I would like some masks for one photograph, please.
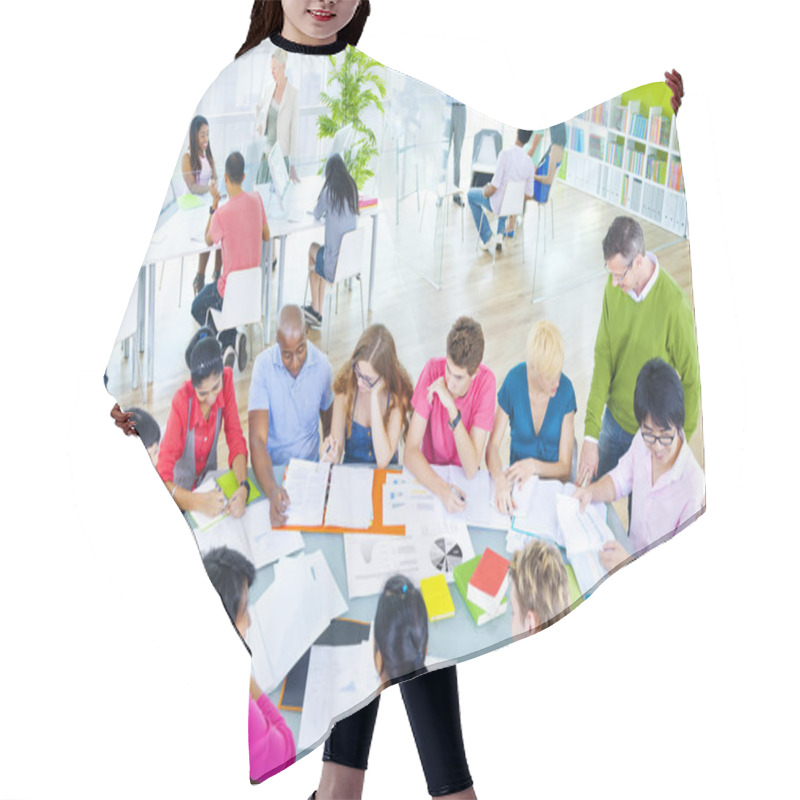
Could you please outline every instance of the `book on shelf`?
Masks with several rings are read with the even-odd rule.
[[[508,572],[510,564],[508,560],[491,549],[487,547],[468,583],[467,592],[467,598],[473,603],[491,613],[497,610],[507,590],[510,577]]]
[[[455,613],[455,608],[445,575],[440,573],[420,580],[420,589],[428,614],[429,621],[433,622],[453,617]]]
[[[469,581],[482,557],[477,555],[472,558],[456,566],[453,571],[454,579],[466,607],[477,626],[481,626],[505,613],[508,607],[508,597],[503,597],[498,608],[492,612],[487,611],[469,600],[467,594]]]

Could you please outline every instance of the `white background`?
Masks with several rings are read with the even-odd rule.
[[[567,118],[604,99],[656,79],[674,65],[684,74],[687,95],[679,119],[691,228],[692,264],[703,392],[708,512],[686,532],[617,575],[566,620],[539,636],[459,666],[464,731],[479,797],[724,797],[787,796],[796,755],[797,674],[795,581],[797,573],[796,219],[787,206],[796,193],[797,107],[791,24],[770,1],[713,13],[698,2],[533,3],[520,0],[376,0],[361,49],[509,124],[538,128]],[[317,784],[320,758],[316,753],[258,788],[248,784],[247,727],[248,658],[209,586],[191,537],[139,446],[113,429],[101,376],[190,117],[200,96],[239,47],[248,26],[250,0],[49,1],[10,5],[1,26],[3,71],[2,309],[6,346],[2,401],[5,506],[0,561],[0,798],[306,798]],[[424,782],[397,690],[384,694],[366,786],[365,798],[426,797]]]

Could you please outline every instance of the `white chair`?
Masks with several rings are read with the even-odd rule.
[[[362,330],[365,328],[363,298],[363,285],[360,274],[363,267],[363,257],[365,236],[364,229],[359,227],[352,231],[345,233],[342,238],[337,261],[334,279],[332,283],[327,283],[326,300],[327,308],[324,315],[326,328],[324,349],[327,353],[330,339],[330,328],[333,298],[336,293],[336,313],[338,313],[338,284],[350,282],[355,277],[359,282]],[[308,278],[307,278],[304,305],[308,292]]]
[[[132,292],[116,339],[122,346],[122,350],[125,358],[131,358],[131,382],[133,390],[142,385],[142,397],[144,401],[144,387],[142,379],[142,367],[140,357],[139,337],[138,332],[139,283],[137,282]]]
[[[485,217],[490,227],[493,236],[497,235],[500,217],[516,216],[515,239],[523,233],[523,221],[525,206],[525,181],[512,181],[507,184],[503,197],[499,214],[495,216],[492,212],[482,207],[482,219]],[[496,259],[496,247],[492,247],[493,267]],[[478,242],[480,242],[480,226],[478,232]],[[524,243],[523,245],[523,262],[524,260]]]
[[[246,325],[258,324],[263,330],[262,317],[262,272],[260,266],[234,271],[227,276],[222,310],[208,309],[218,332]],[[250,342],[255,341],[251,336]]]

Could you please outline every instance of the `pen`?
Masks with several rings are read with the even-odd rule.
[[[467,501],[465,496],[456,486],[452,485],[450,487],[451,492],[462,502]]]

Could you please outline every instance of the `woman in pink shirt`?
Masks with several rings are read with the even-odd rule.
[[[639,555],[675,533],[702,513],[705,503],[705,484],[702,469],[686,443],[683,428],[685,414],[683,390],[680,378],[674,368],[661,359],[652,359],[643,366],[637,378],[634,396],[634,413],[640,427],[627,451],[613,470],[586,488],[577,488],[575,495],[584,510],[588,502],[610,502],[631,494],[630,539],[634,557]],[[605,544],[599,555],[604,566],[609,572],[632,557],[620,542],[614,541]]]
[[[250,687],[248,734],[249,740],[250,776],[252,781],[260,782],[295,762],[296,751],[293,736],[283,717],[251,676]],[[250,625],[248,606],[249,587],[253,584],[255,573],[254,565],[242,554],[226,547],[210,550],[203,558],[203,563],[212,584],[220,596],[225,610],[244,641]]]

